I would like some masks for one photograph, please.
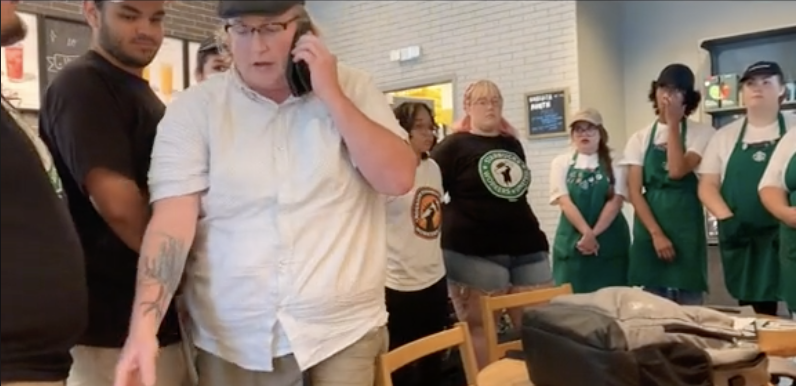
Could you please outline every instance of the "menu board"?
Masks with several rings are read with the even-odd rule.
[[[53,80],[56,76],[68,63],[82,55],[89,50],[91,41],[91,30],[89,26],[81,22],[64,20],[45,17],[43,20],[42,39],[43,75],[42,88],[46,88]]]
[[[531,137],[541,136],[559,136],[567,133],[567,124],[566,120],[569,109],[569,93],[567,89],[554,89],[526,94],[525,99],[525,103],[527,114],[528,132]]]

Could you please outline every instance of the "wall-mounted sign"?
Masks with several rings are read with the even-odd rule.
[[[538,137],[559,136],[566,135],[567,131],[567,117],[569,110],[569,94],[568,89],[554,89],[525,94],[525,102],[527,118],[527,126],[528,134],[532,137]]]

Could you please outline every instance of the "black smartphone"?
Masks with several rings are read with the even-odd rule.
[[[309,68],[307,64],[302,61],[294,62],[292,53],[289,57],[286,70],[286,76],[292,94],[297,97],[300,97],[305,95],[312,91],[312,86]],[[290,50],[294,49],[299,38],[310,31],[310,23],[302,20],[297,26],[296,33]]]

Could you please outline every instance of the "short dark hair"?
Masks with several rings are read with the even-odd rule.
[[[691,116],[698,108],[702,98],[701,93],[695,90],[683,90],[684,94],[685,113],[685,117]],[[648,99],[653,105],[656,115],[661,113],[657,103],[656,92],[659,86],[657,81],[653,81],[648,95]]]

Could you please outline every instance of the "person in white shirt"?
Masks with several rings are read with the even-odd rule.
[[[570,283],[575,293],[587,293],[611,286],[627,286],[628,255],[631,241],[628,223],[621,210],[627,196],[626,167],[615,164],[607,144],[609,139],[601,114],[595,109],[588,108],[578,112],[570,120],[573,149],[557,157],[552,161],[550,175],[550,204],[560,206],[561,214],[553,247],[553,273],[557,285]]]
[[[388,232],[387,237],[388,249],[386,303],[389,316],[388,323],[390,350],[421,338],[444,330],[449,325],[448,298],[447,285],[440,241],[442,213],[442,179],[439,167],[427,154],[436,142],[436,126],[431,108],[425,104],[416,102],[405,102],[395,108],[394,113],[401,126],[408,132],[410,142],[418,159],[414,188],[404,195],[388,198],[387,209]],[[442,352],[426,357],[393,373],[393,385],[398,386],[439,386],[442,382]]]
[[[764,174],[759,183],[759,196],[766,209],[776,218],[780,221],[780,247],[779,251],[781,298],[787,305],[795,320],[796,318],[796,280],[792,280],[796,275],[796,131],[792,123],[789,130],[782,138],[773,153]]]
[[[385,196],[403,195],[413,187],[417,159],[383,95],[367,73],[339,64],[318,37],[302,1],[220,1],[219,9],[234,67],[187,90],[169,105],[157,132],[149,176],[153,213],[142,245],[138,279],[129,336],[116,370],[115,386],[151,385],[154,379],[153,364],[158,353],[155,332],[184,272],[183,294],[191,319],[199,386],[300,386],[305,375],[314,386],[373,386],[377,357],[387,349],[385,290],[387,253]],[[308,66],[312,91],[297,97],[286,73],[298,61]]]
[[[780,139],[791,127],[796,126],[796,116],[782,114],[780,105],[786,91],[783,72],[778,64],[773,62],[758,62],[748,67],[740,80],[742,87],[741,93],[746,112],[745,117],[720,129],[710,141],[698,171],[700,175],[699,196],[704,205],[719,220],[719,243],[726,285],[729,292],[742,305],[752,306],[756,313],[776,316],[778,312],[779,288],[779,221],[764,208],[756,193],[759,182]]]
[[[694,90],[695,76],[686,65],[672,64],[663,69],[657,80],[653,82],[649,96],[657,116],[655,122],[632,135],[626,146],[623,163],[628,166],[628,194],[635,213],[629,270],[630,285],[644,286],[646,290],[682,304],[701,304],[707,287],[707,245],[704,214],[704,209],[697,195],[698,179],[695,171],[701,161],[704,150],[715,131],[713,127],[688,119],[700,105],[701,94]]]

